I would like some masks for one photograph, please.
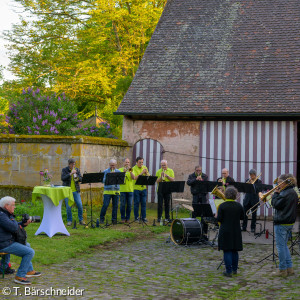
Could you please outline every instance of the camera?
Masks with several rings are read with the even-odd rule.
[[[29,216],[29,214],[23,214],[22,217],[22,223],[26,223],[29,219],[32,222],[40,223],[41,221],[41,220],[40,216]]]

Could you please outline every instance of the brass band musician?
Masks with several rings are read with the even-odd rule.
[[[278,272],[273,273],[273,275],[284,277],[294,275],[292,260],[289,249],[287,243],[292,231],[293,225],[295,222],[297,215],[297,210],[298,196],[294,188],[296,184],[296,180],[294,176],[290,174],[281,174],[278,179],[278,186],[281,185],[279,189],[278,187],[273,194],[271,204],[275,210],[274,219],[274,226],[276,246],[278,254],[279,262],[279,268]]]
[[[261,184],[262,182],[261,180],[257,178],[257,173],[255,169],[251,169],[249,172],[249,179],[246,179],[246,183],[254,184],[253,185],[256,193],[254,194],[246,193],[243,201],[244,215],[244,219],[242,225],[242,231],[246,231],[248,220],[248,218],[246,212],[252,207],[259,202],[258,191],[257,193],[256,186],[257,184]],[[252,213],[251,228],[251,232],[255,234],[256,224],[256,216],[257,212],[256,211]]]
[[[171,194],[169,193],[162,193],[157,187],[158,204],[157,217],[157,221],[160,222],[162,217],[163,208],[163,204],[164,202],[165,213],[165,217],[166,221],[170,221],[170,204]],[[161,182],[167,182],[174,181],[175,177],[174,175],[174,171],[172,169],[168,168],[167,161],[168,160],[162,160],[161,163],[161,168],[156,172],[157,180],[158,187]]]

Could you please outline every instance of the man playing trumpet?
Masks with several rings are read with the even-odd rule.
[[[139,221],[139,219],[140,217],[141,218],[143,222],[147,222],[146,215],[147,190],[145,185],[136,185],[135,183],[134,188],[134,213],[135,221]],[[147,167],[143,165],[144,161],[142,157],[137,157],[136,160],[136,164],[133,168],[133,178],[136,182],[139,176],[145,176],[149,175],[149,173]],[[139,209],[140,203],[141,205],[141,216],[139,217]]]
[[[279,261],[279,271],[273,274],[277,276],[286,277],[294,274],[291,256],[287,243],[292,231],[292,227],[295,222],[297,214],[297,210],[298,196],[294,189],[294,185],[296,185],[296,180],[293,175],[289,174],[284,174],[278,177],[278,184],[280,187],[276,189],[272,197],[271,203],[274,209],[275,209],[275,213],[273,218],[274,222],[274,226],[276,245]]]
[[[131,167],[130,166],[130,161],[127,157],[124,160],[124,167],[119,169],[122,172],[126,172],[125,177],[125,183],[124,185],[120,185],[120,206],[121,222],[124,223],[128,223],[130,219],[131,210],[132,206],[133,192],[133,182],[134,176],[132,172],[133,171]]]
[[[161,163],[161,168],[156,172],[156,176],[158,177],[157,181],[156,181],[158,185],[157,190],[158,199],[158,203],[157,218],[159,223],[161,220],[163,209],[163,203],[164,201],[165,214],[165,218],[168,222],[170,219],[170,203],[171,195],[172,194],[168,193],[167,194],[163,193],[158,189],[160,182],[167,182],[174,181],[175,177],[174,175],[174,171],[167,166],[167,160],[162,160]]]
[[[73,194],[74,200],[78,209],[78,215],[79,223],[82,225],[86,225],[84,221],[83,220],[83,209],[82,202],[80,194],[80,187],[79,182],[81,182],[82,178],[79,169],[75,167],[76,163],[74,159],[71,157],[68,161],[68,166],[62,169],[61,175],[61,179],[63,183],[63,186],[70,186]],[[65,198],[65,201],[67,213],[67,226],[71,226],[72,224],[72,213],[71,208],[68,204],[68,198]]]

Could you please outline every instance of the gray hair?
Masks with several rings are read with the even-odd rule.
[[[226,188],[225,193],[225,197],[226,199],[230,199],[235,200],[238,192],[236,188],[234,186],[230,186]]]
[[[256,170],[255,169],[251,169],[249,172],[249,174],[252,174],[256,175]]]
[[[166,163],[167,165],[167,160],[161,160],[161,163]]]
[[[68,164],[72,164],[75,163],[75,159],[71,158],[68,160]]]
[[[118,162],[114,159],[111,159],[109,162],[110,165],[112,163],[115,164]]]
[[[17,201],[16,200],[15,198],[8,196],[6,196],[0,199],[0,207],[3,208],[6,206],[4,205],[11,204],[13,202]]]

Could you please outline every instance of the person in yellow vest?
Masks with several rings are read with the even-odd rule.
[[[163,204],[164,202],[165,213],[165,217],[166,221],[170,221],[170,204],[171,194],[169,193],[163,193],[158,189],[161,182],[167,182],[174,181],[175,179],[174,171],[172,169],[168,168],[167,161],[168,160],[162,160],[161,163],[161,168],[156,172],[156,176],[158,177],[157,181],[156,181],[158,185],[157,189],[158,203],[157,218],[158,222],[160,222],[162,217],[163,208]]]
[[[128,223],[130,219],[131,210],[132,206],[133,192],[133,180],[134,176],[132,172],[133,171],[131,167],[130,166],[130,161],[127,157],[124,160],[124,167],[120,168],[119,167],[120,172],[126,172],[125,177],[125,184],[121,185],[120,186],[120,206],[121,222],[124,223]]]
[[[135,183],[139,176],[144,176],[149,175],[149,173],[147,167],[143,165],[144,161],[142,157],[137,157],[136,160],[136,164],[133,168],[134,190],[134,213],[135,221],[139,221],[140,219],[144,222],[147,222],[146,215],[147,190],[145,185],[136,185]],[[139,207],[141,204],[141,214],[139,217]]]

